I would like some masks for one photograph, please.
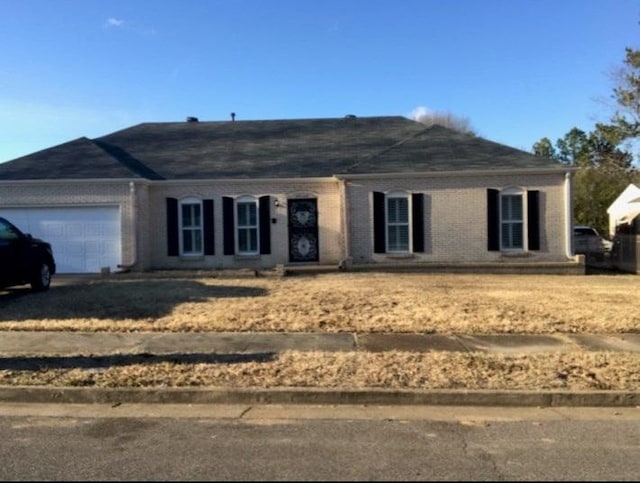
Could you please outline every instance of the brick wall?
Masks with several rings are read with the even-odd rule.
[[[385,262],[398,260],[387,255],[373,253],[373,236],[372,191],[424,193],[425,253],[415,254],[410,260],[421,262],[489,262],[515,259],[505,253],[487,251],[487,188],[502,189],[516,187],[528,190],[540,190],[541,250],[520,255],[513,261],[566,261],[565,246],[564,173],[555,175],[445,176],[436,174],[407,177],[357,177],[346,181],[330,178],[314,178],[287,180],[264,180],[136,182],[133,194],[127,181],[99,182],[74,181],[70,182],[0,182],[0,205],[15,207],[88,206],[120,206],[122,228],[122,264],[135,264],[135,269],[169,269],[268,268],[289,262],[287,200],[295,198],[316,198],[318,203],[319,241],[319,264],[338,265],[349,254],[354,263]],[[223,254],[222,196],[238,198],[245,195],[257,197],[267,195],[279,200],[279,206],[271,205],[271,254],[248,258]],[[179,199],[189,197],[214,200],[215,255],[194,258],[167,256],[167,224],[166,197]],[[343,211],[343,202],[348,204],[351,216],[346,221]],[[342,236],[346,226],[349,232]]]
[[[330,178],[325,179],[290,180],[181,182],[155,184],[150,187],[149,198],[148,248],[150,268],[256,268],[268,268],[289,262],[288,228],[287,219],[287,200],[294,198],[316,198],[318,203],[319,255],[319,264],[338,264],[342,256],[343,249],[341,232],[342,218],[339,182]],[[275,224],[271,223],[271,254],[257,257],[245,257],[234,255],[223,255],[223,229],[222,196],[237,198],[246,195],[256,197],[270,195],[273,201],[278,198],[279,206],[271,205],[271,218],[275,218]],[[189,197],[204,199],[212,199],[214,203],[214,225],[215,255],[192,258],[168,256],[166,234],[167,229],[166,204],[166,197],[179,199]]]
[[[556,175],[531,175],[471,176],[462,174],[454,176],[422,176],[410,178],[360,178],[347,181],[347,197],[352,215],[350,221],[351,256],[353,263],[388,262],[398,258],[384,254],[373,254],[373,237],[372,191],[379,191],[387,193],[396,191],[423,193],[425,197],[424,221],[425,233],[425,253],[413,254],[412,259],[419,262],[491,262],[508,260],[519,261],[566,261],[565,242],[566,221],[564,210],[564,173]],[[487,188],[501,189],[516,188],[540,191],[540,213],[541,217],[540,238],[541,246],[539,251],[508,255],[500,252],[487,251]]]
[[[10,182],[0,183],[0,206],[7,208],[58,208],[82,206],[118,206],[120,210],[122,242],[121,240],[122,263],[126,264],[137,259],[134,234],[133,205],[128,181],[75,181],[59,181]]]

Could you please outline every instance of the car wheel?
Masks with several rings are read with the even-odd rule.
[[[30,283],[32,290],[37,291],[44,291],[48,290],[51,282],[51,271],[49,266],[46,262],[42,262],[38,265],[38,269],[36,270]]]

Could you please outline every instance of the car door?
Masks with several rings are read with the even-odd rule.
[[[26,267],[22,267],[25,262],[24,252],[25,237],[18,229],[4,219],[0,219],[0,283],[4,286],[20,282],[22,275],[25,271]]]

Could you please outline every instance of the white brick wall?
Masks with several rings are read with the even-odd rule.
[[[116,206],[120,207],[122,242],[121,246],[122,254],[122,261],[125,265],[138,257],[135,251],[132,198],[128,181],[115,181],[111,182],[99,181],[74,181],[60,182],[44,182],[40,181],[28,182],[0,182],[0,206],[8,208],[47,207],[102,206]]]
[[[85,206],[116,205],[120,207],[122,228],[122,264],[136,263],[136,269],[202,268],[266,268],[289,262],[287,199],[315,197],[318,202],[320,264],[337,264],[346,257],[343,208],[343,181],[331,178],[316,179],[147,182],[136,182],[134,197],[127,181],[100,182],[0,182],[0,206],[15,207]],[[515,187],[540,191],[541,231],[541,249],[517,261],[565,261],[564,172],[556,175],[446,176],[417,176],[405,178],[359,177],[346,182],[346,198],[351,214],[348,223],[349,253],[354,263],[385,262],[393,260],[386,255],[373,253],[372,191],[390,192],[395,191],[419,192],[425,194],[425,253],[417,254],[411,260],[429,262],[497,261],[505,259],[505,254],[487,251],[487,219],[486,189]],[[271,205],[271,216],[277,222],[271,226],[271,254],[253,258],[243,258],[223,255],[222,196],[239,197],[245,195],[258,196],[269,195],[278,199],[280,206]],[[191,259],[167,256],[166,197],[178,198],[195,197],[214,200],[215,255]]]
[[[339,181],[330,178],[319,180],[212,181],[156,184],[150,187],[149,206],[149,219],[154,221],[147,229],[152,234],[149,238],[150,268],[266,268],[289,262],[288,228],[287,221],[287,199],[298,198],[316,198],[318,203],[319,255],[319,264],[338,264],[342,257],[341,216]],[[278,199],[280,206],[271,205],[271,217],[276,219],[276,223],[271,225],[271,254],[253,258],[223,255],[223,231],[222,196],[235,197],[247,195],[256,197],[268,195]],[[167,256],[166,225],[166,197],[178,198],[193,197],[214,200],[214,221],[215,255],[190,260],[183,257],[171,257]]]
[[[402,179],[393,178],[355,179],[347,181],[348,199],[352,215],[350,220],[351,240],[351,256],[355,264],[373,261],[387,262],[395,259],[387,255],[373,253],[373,228],[372,191],[386,192],[401,191],[424,193],[425,197],[424,225],[425,229],[425,253],[415,253],[413,261],[436,262],[489,262],[505,260],[506,254],[487,251],[487,188],[504,189],[511,187],[540,191],[541,235],[541,249],[519,257],[517,261],[566,261],[564,241],[566,225],[564,210],[564,172],[557,175],[533,175],[471,176],[467,175],[422,177]],[[506,259],[514,260],[513,256]]]

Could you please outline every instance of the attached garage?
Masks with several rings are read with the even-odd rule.
[[[58,273],[99,273],[104,266],[116,270],[121,261],[121,215],[119,206],[92,206],[87,207],[25,208],[0,208],[0,216],[8,219],[23,231],[52,244]]]

